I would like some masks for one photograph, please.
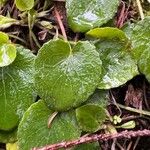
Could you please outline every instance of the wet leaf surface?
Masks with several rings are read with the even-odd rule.
[[[68,22],[71,28],[74,32],[85,32],[95,27],[98,27],[102,25],[108,21],[114,16],[117,11],[117,8],[119,4],[119,0],[98,0],[66,0],[66,5]]]
[[[50,108],[58,111],[67,110],[71,108],[71,107],[75,107],[79,106],[82,102],[86,101],[89,96],[93,93],[97,86],[100,80],[101,68],[101,63],[98,52],[96,51],[95,46],[86,41],[82,42],[79,42],[71,48],[71,45],[67,42],[60,40],[52,40],[47,43],[41,48],[35,61],[35,70],[36,68],[35,83],[37,92],[42,99],[44,99]]]
[[[98,88],[101,89],[108,89],[116,87],[120,87],[119,86],[124,84],[138,74],[138,69],[136,63],[136,62],[132,57],[128,48],[128,43],[127,38],[123,32],[113,28],[106,28],[108,27],[104,28],[95,29],[88,32],[87,35],[92,37],[93,39],[94,37],[98,40],[95,43],[96,48],[100,55],[100,59],[102,60],[102,78],[99,84]],[[106,31],[104,34],[102,33],[105,31]],[[117,33],[121,33],[121,35],[119,34]],[[116,32],[113,31],[115,30]],[[109,34],[106,33],[108,32]]]

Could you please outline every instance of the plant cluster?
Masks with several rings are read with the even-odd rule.
[[[2,30],[14,25],[22,24],[25,20],[26,15],[29,28],[29,35],[37,44],[39,48],[38,54],[34,55],[31,51],[18,44],[13,43],[9,39],[9,35],[0,31],[0,86],[0,142],[7,143],[12,143],[17,142],[18,150],[28,150],[33,148],[68,140],[76,139],[85,133],[93,133],[102,130],[111,133],[115,133],[117,128],[123,128],[127,129],[136,127],[133,120],[122,124],[121,116],[110,116],[106,109],[109,89],[119,87],[137,75],[144,74],[150,83],[150,69],[149,65],[150,59],[150,43],[149,39],[150,35],[150,16],[136,23],[126,25],[121,29],[113,27],[108,27],[106,23],[114,16],[119,5],[119,0],[72,0],[66,0],[66,6],[67,18],[69,26],[74,32],[82,32],[86,37],[79,41],[68,41],[66,37],[61,38],[58,34],[51,39],[42,46],[38,43],[32,30],[35,22],[40,24],[50,30],[52,26],[48,21],[38,22],[37,18],[42,17],[47,11],[41,12],[37,12],[33,9],[35,4],[34,0],[15,0],[16,7],[22,12],[23,21],[17,20],[6,16],[0,15],[0,29]],[[89,144],[85,144],[72,148],[75,149],[97,149],[99,145],[98,142]],[[41,98],[36,102],[37,94]],[[5,1],[1,0],[0,4],[4,5]],[[45,8],[48,1],[49,0],[45,0]]]

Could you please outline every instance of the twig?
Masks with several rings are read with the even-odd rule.
[[[150,112],[149,111],[141,110],[130,107],[125,106],[117,103],[118,106],[123,109],[133,112],[138,113],[144,115],[150,116]]]
[[[48,120],[48,128],[52,127],[51,126],[51,124],[54,119],[58,113],[59,112],[54,112],[50,117]]]
[[[54,9],[55,15],[57,19],[59,25],[63,36],[65,38],[63,39],[67,41],[67,37],[64,26],[62,22],[61,18],[58,12],[56,6]]]
[[[144,15],[143,10],[141,5],[140,0],[136,0],[136,1],[138,8],[140,16],[142,20],[144,19]]]
[[[67,148],[75,146],[80,144],[93,142],[101,140],[99,141],[105,141],[117,138],[117,139],[126,138],[138,137],[141,136],[139,137],[146,136],[150,136],[150,130],[144,129],[146,130],[130,131],[126,131],[128,130],[115,134],[96,134],[89,136],[85,137],[81,137],[81,138],[76,140],[63,142],[56,144],[48,145],[44,147],[40,148],[34,148],[31,150],[57,150],[63,148]]]

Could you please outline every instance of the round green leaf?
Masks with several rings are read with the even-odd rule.
[[[136,61],[131,57],[130,52],[126,50],[123,43],[115,40],[103,40],[99,41],[95,44],[100,55],[100,57],[102,61],[102,78],[99,84],[98,88],[101,89],[108,89],[112,88],[117,87],[124,84],[138,74],[139,74],[138,69],[136,63]]]
[[[0,44],[0,67],[8,66],[9,65],[15,60],[16,56],[16,46],[13,44]]]
[[[34,66],[33,68],[34,60],[34,56],[29,50],[25,49],[22,47],[17,47],[17,56],[14,62],[8,66],[0,68],[0,118],[0,130],[10,130],[18,125],[19,121],[19,120],[23,115],[26,110],[33,102],[33,98],[32,94],[33,90],[33,82]]]
[[[90,132],[95,132],[99,130],[101,125],[105,121],[106,117],[105,109],[102,107],[98,105],[92,104],[86,104],[88,105],[84,105],[76,109],[76,115],[78,123],[80,127],[83,131]]]
[[[11,131],[4,131],[0,130],[0,143],[12,143],[17,141],[17,128]]]
[[[100,80],[101,68],[101,63],[98,52],[95,50],[95,46],[91,44],[87,41],[79,42],[71,48],[71,46],[69,43],[62,40],[52,40],[47,43],[41,48],[35,61],[35,85],[38,93],[41,98],[45,100],[48,105],[51,109],[61,111],[70,109],[71,107],[75,107],[79,105],[83,102],[87,100],[87,99],[94,91],[98,84]]]
[[[106,28],[97,28],[87,32],[87,35],[93,38],[100,39],[95,42],[95,44],[96,48],[100,55],[100,59],[102,60],[102,78],[99,84],[98,88],[101,89],[108,89],[120,86],[127,82],[127,81],[131,79],[138,74],[139,74],[138,71],[137,67],[136,62],[132,57],[130,53],[130,42],[126,36],[124,32],[118,29],[109,27],[104,27]]]
[[[3,32],[0,31],[0,44],[7,43],[9,42],[9,38],[7,34]]]
[[[63,141],[68,140],[72,140],[80,137],[81,132],[80,131],[77,125],[77,124],[74,111],[58,114],[54,119],[51,124],[50,128],[48,128],[48,124],[47,123],[50,116],[52,115],[53,111],[49,110],[45,104],[44,101],[38,101],[38,102],[32,105],[26,112],[23,117],[18,129],[18,145],[20,150],[29,150],[34,147],[40,147],[44,146],[48,144],[52,144]]]
[[[68,22],[72,30],[76,32],[85,32],[95,27],[98,27],[102,25],[108,21],[114,16],[117,11],[117,8],[119,4],[119,0],[85,0],[66,0],[66,5]]]
[[[20,11],[24,11],[32,9],[34,5],[34,0],[15,0],[16,5],[17,7]]]

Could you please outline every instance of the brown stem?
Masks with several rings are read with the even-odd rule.
[[[44,146],[46,147],[38,148],[34,148],[31,150],[57,150],[63,148],[67,148],[75,146],[81,144],[86,143],[93,142],[101,140],[101,141],[105,141],[117,138],[118,139],[125,138],[129,138],[127,139],[134,137],[150,136],[150,130],[144,129],[145,130],[132,131],[128,131],[126,130],[122,132],[115,134],[94,134],[90,136],[82,137],[81,138],[76,140],[63,142],[55,144]]]
[[[64,38],[64,40],[68,41],[67,40],[67,37],[64,26],[61,19],[59,12],[58,13],[56,6],[54,9],[55,15],[61,30],[62,34]]]

